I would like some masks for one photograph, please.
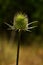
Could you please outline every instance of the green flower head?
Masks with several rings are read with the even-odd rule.
[[[28,19],[27,15],[21,13],[17,13],[14,17],[13,26],[5,22],[5,24],[9,26],[10,28],[10,30],[23,30],[32,32],[30,30],[36,27],[38,26],[34,26],[30,27],[28,26],[32,24],[37,22],[39,21],[35,21],[28,23]]]
[[[15,29],[17,29],[24,30],[28,28],[27,23],[28,25],[28,17],[25,15],[21,13],[17,13],[19,14],[15,15],[14,20],[13,27],[14,25]]]

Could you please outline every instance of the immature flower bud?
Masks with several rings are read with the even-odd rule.
[[[19,14],[15,15],[13,25],[15,28],[16,29],[24,30],[28,29],[28,24],[27,26],[28,22],[28,17],[25,15],[21,13],[17,13]]]

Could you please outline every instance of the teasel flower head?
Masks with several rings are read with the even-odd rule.
[[[28,18],[27,15],[21,13],[17,13],[19,14],[15,15],[13,25],[15,28],[16,29],[24,30],[28,29],[28,24],[27,26],[28,22]]]
[[[39,21],[34,21],[30,23],[27,22],[29,21],[27,15],[21,13],[17,13],[14,17],[13,26],[12,26],[9,24],[5,22],[5,24],[9,26],[11,28],[9,29],[16,30],[22,30],[29,31],[34,28],[38,26],[36,26],[30,27],[28,26],[32,24],[37,22]]]

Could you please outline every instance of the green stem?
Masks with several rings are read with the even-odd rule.
[[[19,30],[19,36],[18,40],[19,38],[18,43],[17,54],[16,65],[18,65],[19,59],[19,55],[20,43],[21,32]]]

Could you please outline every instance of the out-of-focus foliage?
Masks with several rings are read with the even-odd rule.
[[[1,27],[3,22],[8,22],[13,23],[10,21],[13,21],[14,14],[19,11],[20,11],[27,14],[29,18],[30,21],[38,20],[39,21],[38,26],[38,30],[40,27],[40,30],[43,34],[43,0],[0,0],[0,25]],[[42,26],[41,27],[41,25],[42,25]]]

